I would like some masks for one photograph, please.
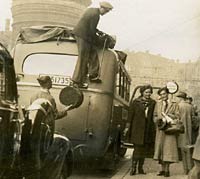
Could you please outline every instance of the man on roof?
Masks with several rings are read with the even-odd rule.
[[[100,14],[102,16],[109,12],[109,11],[113,9],[113,7],[110,3],[106,2],[100,2],[100,7],[98,8],[88,8],[83,15],[73,30],[77,43],[78,49],[78,55],[79,55],[72,79],[74,83],[78,84],[78,87],[87,88],[88,84],[86,83],[87,79],[87,75],[89,72],[89,78],[91,82],[93,82],[100,83],[101,81],[99,78],[99,62],[97,54],[94,45],[96,41],[97,37],[96,33],[101,32],[97,30],[97,26],[100,18]]]

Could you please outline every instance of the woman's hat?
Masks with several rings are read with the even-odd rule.
[[[148,89],[152,90],[151,91],[151,93],[153,93],[153,89],[151,85],[143,85],[145,86],[141,86],[140,88],[140,92],[142,95],[144,91]]]
[[[182,91],[181,91],[179,92],[177,92],[179,93],[175,96],[178,97],[186,99],[187,95],[188,94]]]

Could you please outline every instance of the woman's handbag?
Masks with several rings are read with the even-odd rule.
[[[171,135],[180,134],[185,132],[185,129],[183,124],[182,121],[178,120],[176,120],[175,123],[167,123],[167,124],[164,131],[166,134]]]

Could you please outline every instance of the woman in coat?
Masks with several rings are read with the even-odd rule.
[[[140,88],[140,92],[142,94],[132,102],[129,109],[129,118],[131,125],[131,141],[134,145],[134,151],[132,157],[132,168],[130,174],[131,175],[135,175],[136,173],[136,168],[138,164],[138,173],[141,174],[145,174],[143,167],[144,161],[146,157],[151,157],[153,156],[150,149],[153,149],[155,138],[155,125],[153,121],[153,116],[155,104],[156,103],[152,98],[151,100],[151,95],[153,91],[152,87],[149,85],[145,85]]]
[[[159,165],[160,163],[161,165],[162,170],[156,175],[161,176],[170,177],[169,167],[171,163],[178,162],[179,159],[178,154],[177,140],[177,136],[176,134],[170,135],[164,133],[163,126],[164,126],[162,122],[163,117],[162,114],[163,112],[168,115],[171,119],[175,120],[179,120],[179,111],[177,103],[171,100],[170,101],[168,96],[169,92],[167,88],[165,87],[158,90],[158,94],[160,97],[160,101],[156,104],[154,116],[154,120],[157,126],[156,135],[155,146],[154,159],[159,161]]]

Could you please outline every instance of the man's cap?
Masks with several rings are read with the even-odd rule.
[[[100,7],[106,8],[112,10],[113,8],[113,7],[109,2],[103,1],[99,3],[100,5]]]
[[[177,95],[175,96],[178,97],[186,99],[187,95],[188,94],[182,91],[179,91]]]
[[[51,81],[51,80],[50,76],[41,76],[37,78],[37,79],[40,84],[44,84],[50,81]]]

